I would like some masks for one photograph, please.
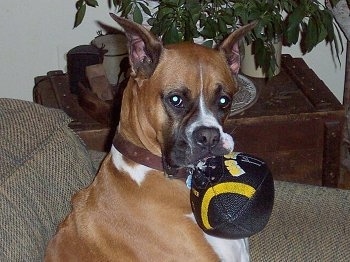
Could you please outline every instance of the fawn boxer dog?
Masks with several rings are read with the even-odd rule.
[[[233,150],[234,142],[231,136],[223,131],[222,124],[229,112],[233,95],[238,90],[235,78],[239,68],[238,42],[255,24],[251,24],[234,31],[218,48],[213,49],[190,43],[177,44],[165,46],[145,28],[125,19],[111,15],[124,28],[128,41],[131,76],[123,96],[120,120],[110,153],[105,158],[96,177],[90,186],[75,194],[72,199],[72,211],[60,225],[54,238],[49,242],[45,256],[45,261],[185,261],[249,261],[247,240],[243,239],[233,240],[219,238],[207,235],[199,228],[193,217],[189,197],[189,190],[183,179],[186,175],[186,169],[194,165],[200,160],[209,156],[226,154]]]

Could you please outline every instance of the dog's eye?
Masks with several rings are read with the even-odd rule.
[[[225,109],[229,107],[231,103],[231,99],[227,96],[221,96],[219,99],[219,107],[223,109]]]
[[[180,108],[184,107],[183,106],[183,99],[178,95],[172,95],[169,99],[171,104],[175,107]]]

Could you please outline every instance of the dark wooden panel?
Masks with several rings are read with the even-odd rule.
[[[236,149],[239,150],[263,152],[272,152],[291,150],[298,150],[320,148],[318,149],[323,149],[323,122],[320,120],[306,121],[302,120],[285,120],[275,121],[272,119],[268,121],[244,123],[244,121],[228,121],[224,128],[234,137],[236,144]]]
[[[289,181],[312,184],[322,185],[322,168],[323,162],[324,140],[323,122],[320,118],[312,121],[307,121],[300,119],[277,121],[270,120],[264,121],[252,121],[248,124],[238,121],[234,124],[230,121],[226,124],[226,129],[231,131],[236,143],[235,150],[249,153],[257,156],[265,160],[269,166],[275,179]]]
[[[323,185],[337,187],[340,176],[340,170],[339,165],[340,165],[339,161],[341,156],[341,152],[340,148],[342,143],[342,139],[343,121],[325,121],[325,130],[324,134],[325,140],[324,146],[323,161]]]
[[[318,149],[308,149],[304,150],[293,150],[273,152],[252,152],[253,154],[261,156],[266,162],[270,168],[273,175],[274,179],[279,180],[302,183],[318,185],[320,186],[323,185],[322,171],[322,150]]]

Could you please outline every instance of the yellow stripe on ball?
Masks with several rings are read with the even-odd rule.
[[[244,196],[248,198],[252,197],[256,191],[253,187],[247,184],[236,182],[224,182],[226,183],[221,183],[214,186],[208,189],[203,197],[201,208],[201,215],[203,224],[206,229],[212,229],[212,227],[209,222],[208,211],[210,202],[212,198],[221,194],[230,193],[239,194]]]

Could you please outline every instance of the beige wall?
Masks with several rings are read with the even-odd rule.
[[[75,0],[37,0],[33,1],[27,0],[18,1],[4,0],[1,5],[0,14],[0,79],[1,83],[0,92],[0,97],[17,98],[32,101],[33,80],[35,76],[46,74],[47,71],[60,69],[66,72],[66,65],[65,54],[72,48],[81,44],[88,44],[95,36],[99,29],[95,21],[98,20],[113,25],[113,21],[108,14],[107,0],[99,0],[100,7],[95,9],[88,8],[85,20],[78,28],[73,29],[73,23],[75,11]],[[329,87],[339,100],[342,100],[344,78],[345,52],[341,57],[342,65],[335,65],[330,54],[330,49],[322,43],[310,54],[303,57],[307,63]],[[295,46],[291,48],[284,48],[283,52],[291,54],[296,57],[302,56]]]

